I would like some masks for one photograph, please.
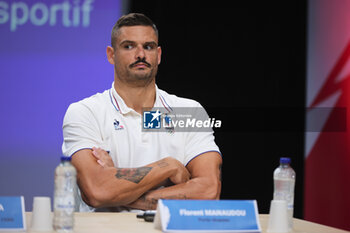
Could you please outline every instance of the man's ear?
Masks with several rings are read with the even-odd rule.
[[[160,46],[157,48],[158,52],[158,66],[161,62],[161,57],[162,51]]]
[[[114,52],[114,48],[110,46],[107,46],[106,52],[108,61],[109,61],[109,63],[114,65],[115,64],[114,59],[115,54]]]

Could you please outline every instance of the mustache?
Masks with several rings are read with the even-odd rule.
[[[145,60],[145,58],[141,59],[139,59],[135,62],[133,63],[129,66],[130,68],[137,65],[139,63],[143,63],[148,67],[152,66]]]

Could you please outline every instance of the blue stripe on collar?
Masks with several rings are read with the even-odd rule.
[[[120,111],[113,101],[111,90],[110,88],[109,93],[110,99],[112,104],[117,111],[120,112]]]

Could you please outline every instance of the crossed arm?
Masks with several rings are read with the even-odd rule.
[[[78,175],[77,178],[83,200],[92,207],[101,207],[118,206],[122,205],[140,209],[155,209],[157,204],[157,199],[218,199],[221,191],[220,170],[222,160],[220,155],[216,152],[207,152],[195,158],[185,167],[180,162],[173,158],[169,157],[160,160],[142,167],[134,168],[115,168],[113,163],[107,152],[100,149],[93,148],[93,150],[87,149],[82,150],[75,153],[72,158],[72,163],[76,167]],[[174,185],[160,189],[154,189],[168,182],[169,181]]]
[[[220,175],[221,165],[221,156],[216,152],[208,152],[193,159],[187,166],[188,171],[190,171],[191,177],[188,181],[161,189],[154,190],[147,192],[137,200],[128,206],[139,209],[156,209],[158,199],[219,199],[221,190],[221,179]]]

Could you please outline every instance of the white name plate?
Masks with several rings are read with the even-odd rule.
[[[23,196],[10,196],[8,197],[4,196],[0,196],[0,231],[25,231],[26,229],[26,224],[24,210],[24,200]]]
[[[233,232],[256,233],[261,232],[261,229],[258,216],[257,204],[255,200],[159,200],[154,225],[155,223],[155,228],[160,229],[164,232],[177,232],[181,231],[188,232]]]

